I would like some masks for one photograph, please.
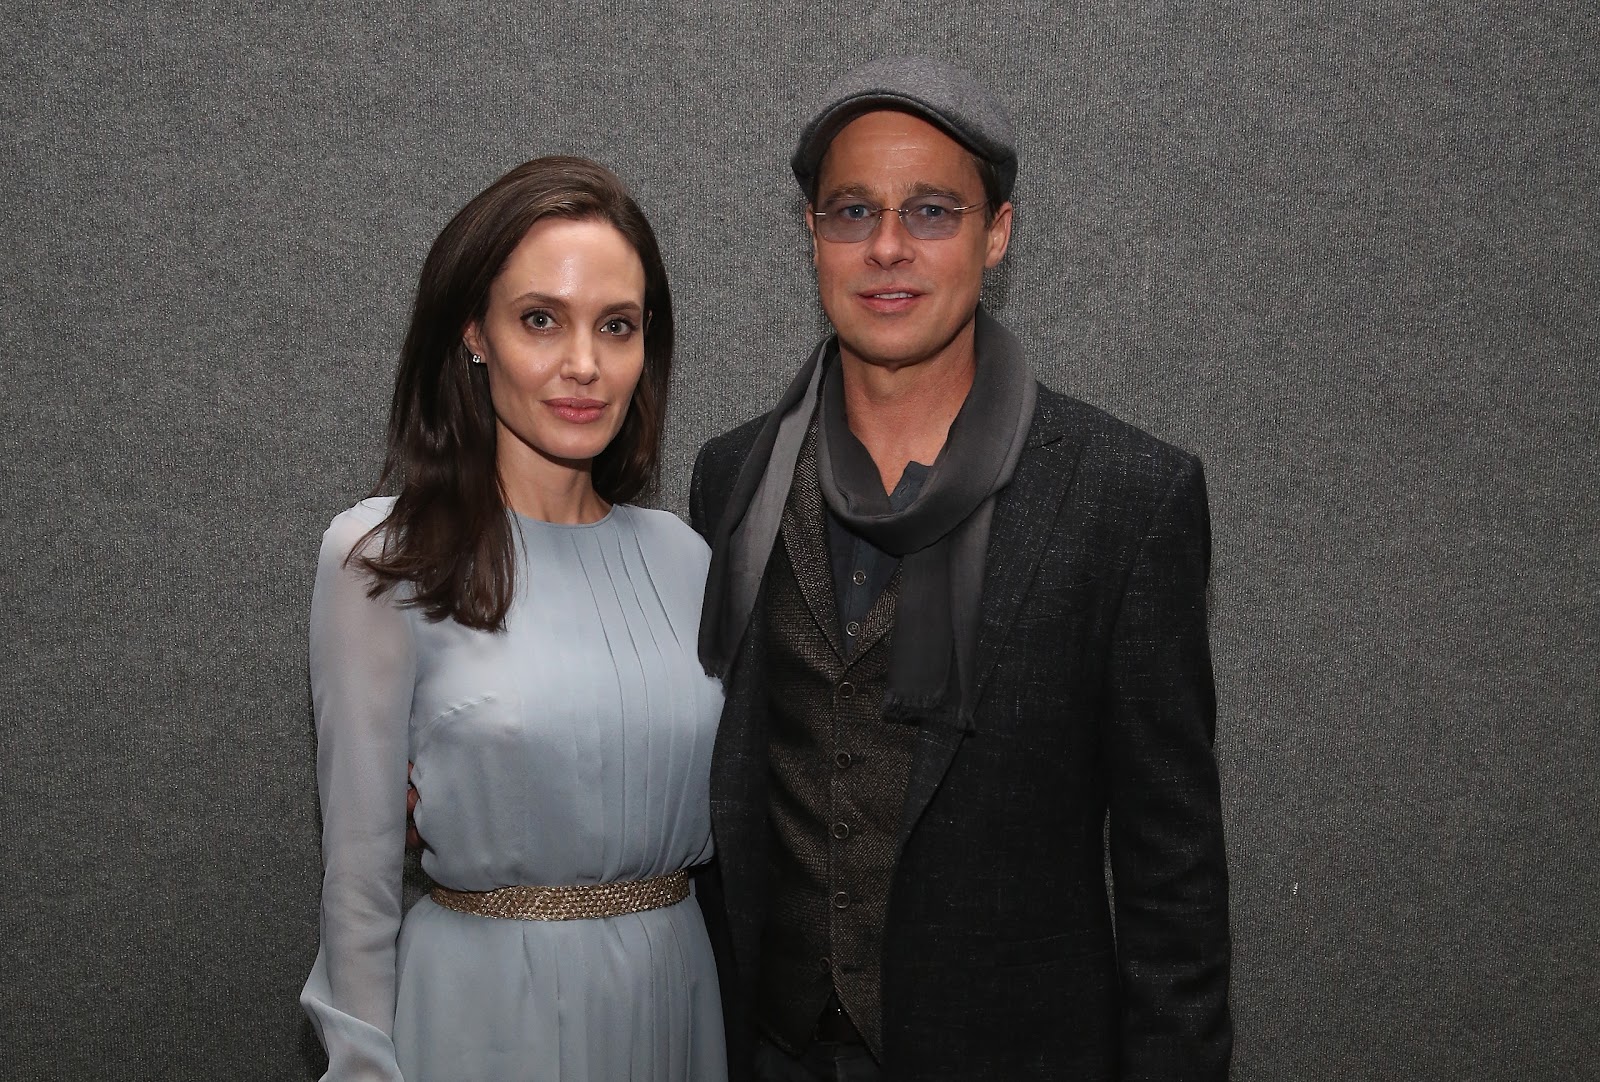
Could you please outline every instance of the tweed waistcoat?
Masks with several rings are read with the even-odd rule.
[[[886,720],[882,713],[899,582],[898,570],[858,625],[839,628],[821,495],[817,485],[813,430],[802,449],[770,569],[768,607],[769,815],[773,836],[769,866],[769,910],[763,937],[758,1013],[764,1028],[779,1045],[795,1052],[806,1046],[830,992],[834,991],[870,1048],[881,1057],[881,979],[883,930],[899,829],[916,736],[915,727]]]

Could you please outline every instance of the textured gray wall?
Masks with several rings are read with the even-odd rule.
[[[419,12],[255,2],[218,15],[175,4],[5,6],[0,329],[7,712],[0,735],[0,816],[10,872],[0,905],[0,1075],[16,1079],[284,1079],[310,1075],[316,1052],[294,1000],[314,952],[319,865],[302,625],[320,529],[371,484],[393,362],[421,255],[452,210],[517,160],[557,150],[595,155],[629,178],[660,230],[681,311],[681,363],[663,502],[681,510],[694,448],[772,399],[820,326],[786,164],[797,91],[857,60],[920,43],[982,72],[1012,105],[1025,145],[1014,251],[990,301],[1032,344],[1042,377],[1203,455],[1212,485],[1221,755],[1233,875],[1239,1079],[1571,1079],[1600,1063],[1597,586],[1597,25],[1592,3],[1492,6],[1421,2],[1064,5],[998,0],[980,11],[711,0],[673,5],[440,4]]]

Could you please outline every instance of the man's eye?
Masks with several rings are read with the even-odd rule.
[[[950,213],[953,208],[937,203],[920,203],[915,205],[910,209],[913,216],[929,220],[936,220]]]
[[[854,204],[838,209],[835,213],[845,220],[858,221],[871,216],[874,212],[872,208],[861,204]]]

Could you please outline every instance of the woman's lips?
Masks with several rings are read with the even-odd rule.
[[[546,400],[545,404],[558,416],[571,423],[584,424],[591,423],[599,419],[605,408],[605,402],[589,399],[560,398],[558,399]]]
[[[858,299],[868,309],[878,313],[891,314],[904,311],[913,306],[922,294],[916,290],[888,288],[863,291],[857,294]]]

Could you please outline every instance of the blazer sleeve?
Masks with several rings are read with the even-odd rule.
[[[1122,1078],[1131,1082],[1226,1082],[1232,1043],[1228,996],[1230,952],[1226,871],[1218,776],[1213,751],[1215,696],[1207,634],[1206,591],[1209,568],[1209,516],[1200,462],[1185,455],[1138,543],[1112,633],[1110,660],[1110,723],[1106,746],[1109,761],[1110,843],[1121,998]]]

